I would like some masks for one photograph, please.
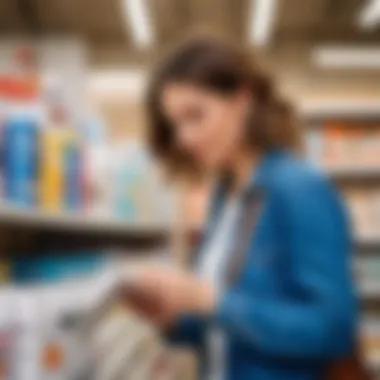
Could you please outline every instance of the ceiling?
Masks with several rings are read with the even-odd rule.
[[[191,30],[205,26],[210,29],[220,30],[238,39],[246,40],[250,0],[147,0],[155,32],[156,45],[146,53],[136,49],[129,28],[122,15],[121,0],[0,0],[0,35],[31,34],[53,35],[62,34],[78,35],[85,38],[92,47],[95,61],[107,57],[117,60],[123,57],[138,56],[145,56],[154,50],[174,41]],[[380,41],[380,29],[368,33],[360,32],[356,26],[356,19],[360,10],[365,4],[365,0],[278,0],[277,13],[272,41],[269,50],[279,49],[290,44],[305,44],[309,45],[324,42],[369,42]]]
[[[228,34],[241,41],[247,42],[247,31],[249,23],[250,0],[146,0],[153,25],[155,41],[154,45],[146,49],[139,49],[133,39],[129,25],[123,17],[121,0],[0,0],[0,36],[31,35],[45,36],[70,35],[83,37],[90,47],[90,62],[92,67],[99,68],[114,66],[146,66],[150,64],[153,55],[161,51],[163,46],[170,44],[192,31],[204,27]],[[270,42],[260,52],[270,68],[283,83],[286,91],[301,97],[311,91],[322,93],[329,91],[357,93],[378,93],[380,78],[377,71],[363,70],[352,73],[348,70],[320,70],[312,64],[310,56],[311,47],[323,44],[370,45],[380,44],[380,28],[367,32],[360,30],[357,26],[358,15],[369,0],[277,0],[277,12]]]
[[[155,35],[155,42],[153,46],[144,50],[139,49],[134,42],[129,25],[124,19],[120,0],[0,0],[0,37],[17,36],[45,36],[70,35],[82,37],[90,46],[90,61],[94,69],[113,66],[124,68],[137,65],[147,66],[152,60],[152,56],[164,46],[173,42],[193,30],[205,27],[226,33],[241,41],[247,42],[247,31],[249,23],[250,0],[147,0]],[[281,89],[295,100],[301,102],[305,99],[320,99],[328,95],[331,99],[345,97],[356,99],[360,94],[361,98],[378,99],[379,94],[380,78],[377,71],[322,70],[314,66],[310,58],[311,47],[323,44],[372,45],[380,45],[380,28],[366,33],[357,28],[357,19],[360,11],[368,0],[278,0],[277,12],[271,40],[262,52],[264,58],[268,60],[270,70],[278,77]],[[109,100],[102,89],[102,98],[95,100],[102,106],[110,124],[114,126],[115,136],[121,131],[125,131],[125,120],[130,120],[131,116],[141,117],[142,112],[126,107],[126,96],[119,96],[119,103],[113,98]],[[127,125],[142,125],[135,121]]]

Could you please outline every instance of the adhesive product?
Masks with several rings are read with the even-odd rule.
[[[83,204],[82,189],[82,155],[80,149],[79,142],[74,133],[68,134],[64,149],[64,205],[66,209],[73,210],[77,210],[81,208]]]
[[[64,161],[63,150],[66,136],[64,131],[58,130],[51,128],[43,129],[41,136],[41,152],[40,175],[40,197],[39,202],[42,207],[49,210],[60,210],[63,205],[64,183]]]
[[[37,159],[38,137],[39,131],[37,118],[27,112],[15,112],[8,117],[5,123],[3,135],[4,153],[4,175],[5,195],[6,199],[14,203],[26,206],[34,206],[36,202],[37,172]]]
[[[114,184],[114,196],[113,200],[114,202],[113,211],[116,217],[131,220],[136,220],[139,216],[139,211],[136,197],[141,189],[139,185],[141,174],[137,169],[136,163],[131,160],[128,163],[128,150],[121,146],[117,146],[113,152],[112,159],[112,168]]]
[[[107,217],[111,216],[115,189],[114,183],[112,162],[110,158],[112,155],[112,151],[108,145],[104,143],[97,143],[95,144],[87,144],[85,148],[84,160],[85,160],[86,171],[82,171],[82,180],[86,185],[86,196],[85,201],[90,213],[95,217]],[[111,182],[113,186],[109,186]]]
[[[64,109],[58,107],[51,110],[51,123],[44,128],[41,139],[41,147],[42,155],[40,177],[41,186],[40,197],[40,202],[43,208],[51,210],[71,209],[78,209],[81,204],[81,188],[80,157],[79,140],[76,133],[68,122],[67,116]]]
[[[112,163],[115,184],[114,199],[114,214],[118,217],[133,221],[139,220],[139,221],[151,219],[154,208],[154,203],[152,194],[157,190],[154,183],[152,170],[148,157],[144,148],[137,142],[132,141],[130,142],[122,142],[114,146],[113,162]]]
[[[79,146],[73,133],[69,129],[49,128],[44,130],[41,140],[42,158],[41,164],[40,179],[41,183],[40,202],[41,206],[48,210],[79,209],[81,202],[80,154]]]

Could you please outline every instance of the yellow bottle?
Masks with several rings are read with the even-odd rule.
[[[40,150],[41,154],[40,163],[40,204],[44,209],[51,210],[58,210],[62,207],[63,189],[63,156],[62,152],[64,141],[64,135],[61,131],[51,128],[53,129],[47,129],[42,132]]]
[[[75,135],[72,129],[68,124],[62,114],[54,114],[53,123],[43,130],[41,137],[41,143],[40,150],[41,154],[40,161],[40,206],[44,209],[50,211],[59,211],[63,209],[65,205],[65,181],[66,149],[68,144],[72,144]]]

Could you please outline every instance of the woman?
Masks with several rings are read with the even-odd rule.
[[[211,204],[204,242],[196,256],[193,273],[171,269],[150,268],[140,272],[128,297],[138,310],[165,328],[173,342],[196,346],[202,359],[203,379],[314,380],[323,378],[332,360],[353,350],[356,312],[350,273],[350,233],[344,210],[336,193],[328,181],[299,158],[299,139],[290,108],[281,101],[272,84],[248,54],[225,41],[213,38],[200,38],[185,43],[163,62],[153,79],[149,93],[150,140],[157,157],[174,173],[205,173],[215,175],[218,180]]]

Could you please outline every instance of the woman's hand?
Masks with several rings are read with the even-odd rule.
[[[180,315],[184,313],[189,313],[207,316],[213,312],[216,304],[216,292],[213,286],[190,273],[179,269],[153,266],[141,268],[135,279],[125,294],[127,299],[136,310],[151,320],[160,324],[169,324]]]

